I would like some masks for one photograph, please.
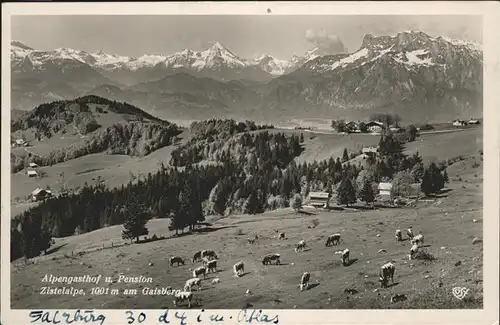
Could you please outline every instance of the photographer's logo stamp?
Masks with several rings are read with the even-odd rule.
[[[452,290],[453,295],[458,299],[461,300],[468,294],[469,290],[468,288],[462,287],[454,287]]]

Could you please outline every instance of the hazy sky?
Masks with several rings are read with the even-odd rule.
[[[138,16],[82,16],[12,16],[12,40],[19,40],[36,49],[51,50],[62,47],[68,47],[93,52],[101,50],[105,52],[135,57],[145,54],[170,54],[188,48],[195,50],[205,49],[211,41],[219,41],[239,56],[247,58],[262,54],[270,54],[283,59],[288,59],[294,54],[301,55],[315,44],[340,51],[346,49],[350,52],[357,50],[360,46],[363,36],[368,33],[376,35],[393,35],[402,30],[420,30],[432,36],[444,36],[471,40],[482,44],[482,22],[480,16],[350,16],[343,15],[335,16],[209,16],[205,15],[191,16]]]

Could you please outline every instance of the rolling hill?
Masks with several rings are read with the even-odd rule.
[[[143,156],[172,143],[174,138],[180,131],[176,125],[153,116],[130,104],[112,101],[96,96],[85,96],[73,100],[59,101],[43,104],[28,112],[11,123],[12,139],[23,139],[29,142],[30,146],[13,148],[11,154],[12,171],[16,172],[24,168],[30,162],[35,162],[39,165],[44,166],[51,165],[91,154],[101,153],[137,156]]]

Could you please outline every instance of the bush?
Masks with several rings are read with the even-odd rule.
[[[429,124],[425,124],[421,126],[420,127],[420,131],[434,130],[435,129],[434,126],[433,126]]]

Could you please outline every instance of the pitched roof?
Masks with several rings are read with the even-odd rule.
[[[309,198],[314,199],[328,199],[330,196],[330,194],[326,192],[310,192],[309,194]]]
[[[36,196],[37,195],[41,193],[41,192],[45,192],[49,194],[52,194],[51,190],[47,190],[39,188],[35,189],[32,193],[32,195]]]
[[[28,170],[27,173],[29,175],[37,175],[37,171],[33,170]]]
[[[392,183],[379,183],[378,188],[380,190],[391,190],[392,188]]]
[[[32,192],[32,195],[37,195],[41,192],[46,190],[39,188],[38,188],[36,189]]]

